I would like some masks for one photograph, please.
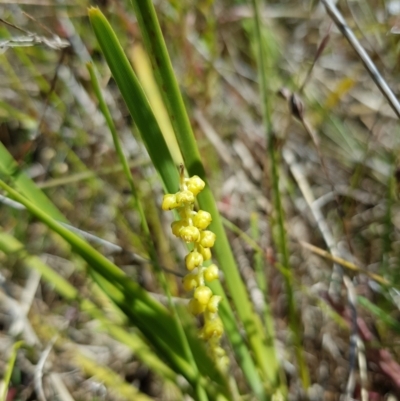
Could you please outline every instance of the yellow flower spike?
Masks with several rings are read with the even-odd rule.
[[[201,304],[197,301],[198,300],[193,298],[193,299],[190,300],[188,307],[190,313],[194,315],[198,315],[204,312],[206,308],[206,305],[202,304]]]
[[[176,194],[176,202],[180,205],[186,203],[194,203],[195,198],[194,194],[190,191],[186,190],[182,191],[181,191]]]
[[[196,251],[192,251],[186,256],[185,261],[186,266],[189,271],[191,271],[195,268],[203,264],[203,257],[200,253]]]
[[[192,290],[198,286],[199,285],[197,277],[197,274],[189,273],[183,278],[182,283],[185,290],[186,291],[188,292]]]
[[[219,271],[218,267],[214,264],[209,265],[204,272],[204,279],[209,282],[219,278]]]
[[[201,210],[199,210],[195,216],[193,218],[193,224],[198,228],[202,230],[206,229],[211,222],[212,220],[211,214],[205,211]]]
[[[187,187],[189,191],[193,193],[194,196],[196,196],[203,190],[205,186],[205,182],[199,177],[196,175],[192,177],[187,181]]]
[[[213,294],[212,295],[212,290],[208,287],[203,285],[198,287],[197,287],[194,293],[194,299],[196,299],[199,303],[203,305],[207,305],[209,301]]]
[[[209,248],[213,247],[216,239],[216,235],[212,232],[207,230],[202,232],[201,231],[200,240],[200,245],[204,247],[205,248]]]
[[[174,221],[171,225],[172,232],[176,237],[180,237],[180,232],[184,227],[188,226],[187,222],[184,220],[180,220],[178,221]]]
[[[222,297],[217,295],[213,295],[210,299],[207,305],[207,309],[212,313],[217,313],[218,311],[218,306],[220,302],[222,299]]]
[[[165,195],[164,195],[162,203],[162,206],[161,206],[163,210],[171,210],[179,206],[177,202],[176,195],[172,194],[167,194]]]
[[[189,301],[188,310],[194,315],[203,315],[204,323],[200,336],[207,341],[208,352],[220,369],[225,371],[229,363],[229,359],[220,344],[220,339],[223,333],[223,327],[222,322],[218,315],[218,307],[222,296],[214,295],[211,289],[204,284],[219,278],[219,270],[215,264],[211,264],[207,267],[203,266],[203,262],[212,258],[211,249],[214,245],[217,236],[206,228],[212,223],[212,215],[204,210],[194,211],[195,197],[205,188],[205,183],[200,177],[196,176],[185,178],[183,165],[180,165],[180,190],[175,194],[166,194],[163,199],[162,210],[176,209],[181,219],[171,224],[173,234],[187,243],[192,243],[193,251],[189,252],[185,258],[185,265],[189,272],[182,280],[182,285],[186,292],[193,291],[193,298]]]
[[[205,248],[200,245],[198,248],[199,251],[202,255],[204,260],[210,260],[212,255],[211,252],[212,251],[208,248]]]
[[[179,231],[179,235],[181,239],[188,243],[193,242],[197,242],[200,238],[200,233],[199,229],[193,226],[187,226],[183,228]],[[204,254],[203,257],[204,259]]]

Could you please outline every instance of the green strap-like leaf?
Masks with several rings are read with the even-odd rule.
[[[35,205],[43,210],[45,210],[48,215],[60,221],[66,222],[65,218],[62,214],[47,197],[25,173],[20,168],[15,160],[1,142],[0,144],[0,172],[1,178],[10,182],[11,181],[15,187],[19,191]]]
[[[179,183],[178,171],[174,163],[159,126],[143,90],[113,30],[107,20],[99,9],[91,8],[89,11],[89,17],[97,39],[113,76],[119,88],[130,113],[139,130],[140,134],[152,161],[164,184],[167,191],[172,193],[177,191]]]

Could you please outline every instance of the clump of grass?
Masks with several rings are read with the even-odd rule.
[[[328,390],[355,399],[358,386],[364,401],[369,391],[385,396],[399,392],[396,313],[398,309],[397,194],[397,121],[384,106],[387,99],[398,115],[398,102],[367,54],[371,45],[379,68],[396,56],[390,34],[383,37],[374,10],[385,4],[371,1],[341,7],[348,24],[330,2],[323,0],[328,14],[314,14],[298,2],[278,9],[253,1],[253,14],[246,4],[218,11],[219,2],[188,6],[171,2],[156,11],[151,0],[132,1],[137,25],[119,3],[109,21],[97,8],[88,10],[92,28],[73,23],[97,59],[88,65],[90,84],[83,67],[90,55],[64,13],[57,23],[70,35],[73,51],[38,47],[9,49],[2,55],[4,80],[10,90],[2,91],[0,116],[11,136],[27,139],[11,156],[5,146],[0,146],[0,186],[5,207],[1,209],[0,260],[7,267],[2,302],[9,310],[0,316],[2,325],[24,322],[24,343],[1,367],[7,371],[0,396],[4,400],[9,382],[11,398],[21,380],[19,369],[29,373],[24,358],[36,364],[35,378],[45,375],[42,385],[58,394],[65,390],[46,367],[44,358],[62,355],[65,347],[70,347],[68,363],[51,367],[56,370],[79,368],[82,375],[70,389],[78,399],[82,377],[94,376],[120,397],[149,399],[149,394],[167,399],[167,388],[175,389],[169,399],[221,400],[302,398],[305,394],[322,399]],[[83,357],[67,336],[80,333],[80,345],[89,318],[88,348],[102,338],[97,332],[104,331],[126,348],[118,364],[109,363],[121,374],[115,376],[99,362]],[[137,77],[125,54],[142,59],[140,52],[130,52],[130,32],[136,36],[138,26],[164,104],[147,83],[153,79],[135,63]],[[160,209],[174,210],[173,234],[187,242],[188,251],[161,229],[167,219]],[[14,23],[0,29],[0,36],[15,46]],[[52,323],[76,307],[79,322],[67,317],[61,330]],[[221,164],[203,141],[201,130],[218,148]],[[291,89],[283,88],[290,110],[274,95],[284,81]],[[351,11],[364,37],[354,41]],[[57,263],[45,262],[36,253],[58,254]],[[150,368],[143,382],[132,365]],[[165,41],[181,73],[177,80]],[[184,87],[186,66],[195,89]],[[378,107],[370,100],[379,98],[378,85],[385,98]],[[31,347],[31,328],[37,333],[40,342]],[[196,321],[188,312],[186,292],[190,293],[189,310],[199,317]],[[190,33],[186,40],[172,41],[184,31]],[[110,69],[115,85],[105,85]],[[197,109],[194,115],[199,127],[190,120],[192,106]],[[36,379],[34,392],[42,393],[41,382]],[[343,32],[331,29],[329,16]],[[340,54],[346,62],[340,66],[335,57]],[[84,229],[109,237],[105,241]],[[175,166],[183,160],[188,172]],[[144,381],[150,381],[155,389],[144,388]],[[341,33],[355,49],[352,54]],[[49,228],[29,220],[28,214]],[[30,162],[20,157],[30,151]],[[51,64],[55,71],[42,72]],[[130,386],[140,381],[140,390]],[[364,75],[360,59],[368,69]],[[127,109],[120,103],[118,89]],[[390,68],[394,80],[398,71]],[[259,89],[261,101],[254,94]]]

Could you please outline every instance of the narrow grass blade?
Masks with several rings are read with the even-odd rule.
[[[47,197],[35,184],[21,169],[8,151],[1,142],[0,144],[0,174],[4,180],[12,181],[17,189],[27,198],[38,207],[46,211],[47,214],[60,221],[66,222],[65,218],[62,214]]]
[[[169,116],[156,82],[154,76],[151,63],[145,51],[141,45],[135,45],[130,53],[130,58],[138,77],[149,100],[155,116],[162,131],[173,158],[177,165],[183,163],[182,157]]]
[[[300,375],[304,388],[308,388],[310,384],[309,374],[303,353],[299,315],[295,304],[293,288],[293,278],[289,262],[289,253],[284,222],[284,214],[279,187],[279,176],[278,157],[275,148],[275,136],[273,130],[268,89],[266,73],[266,64],[262,40],[262,31],[258,0],[253,0],[253,5],[255,17],[256,31],[255,37],[258,55],[258,67],[262,102],[263,118],[267,143],[267,155],[269,159],[274,204],[276,216],[276,225],[278,229],[278,234],[276,240],[278,248],[281,254],[283,267],[285,271],[284,277],[285,281],[286,293],[288,300],[289,323],[294,337],[294,346]]]
[[[394,284],[383,277],[377,274],[373,273],[358,266],[351,262],[337,256],[333,255],[329,252],[326,251],[311,244],[304,242],[300,242],[301,245],[308,249],[312,252],[344,267],[347,269],[352,270],[361,274],[364,274],[369,277],[373,280],[386,287],[390,286],[394,286]]]
[[[4,378],[1,384],[0,393],[0,401],[6,401],[7,399],[8,388],[14,367],[18,349],[22,346],[23,343],[24,342],[20,341],[15,343],[14,344],[12,348],[10,358],[7,364],[6,369],[4,376]]]
[[[265,296],[267,293],[267,280],[264,269],[263,258],[263,254],[257,249],[255,249],[254,259],[254,263],[257,283],[260,289]],[[256,243],[259,238],[258,217],[257,213],[253,212],[251,215],[251,220],[250,220],[252,236]]]
[[[95,378],[103,384],[120,398],[127,400],[144,401],[152,401],[153,399],[141,392],[133,386],[124,381],[121,376],[106,366],[101,366],[80,353],[74,353],[72,360],[86,376]]]
[[[174,163],[164,138],[141,86],[115,34],[107,20],[98,8],[90,8],[89,13],[90,21],[104,56],[132,117],[137,126],[150,157],[168,192],[176,192],[179,181],[178,171]]]
[[[360,296],[357,298],[357,302],[366,309],[378,318],[388,327],[396,333],[400,334],[400,324],[397,319],[396,319],[391,316],[381,308],[376,305],[364,297]]]
[[[37,128],[37,120],[28,114],[24,112],[19,109],[12,106],[12,105],[5,101],[0,100],[0,109],[2,117],[2,120],[18,120],[23,128],[28,130],[32,130]]]
[[[386,211],[384,219],[384,232],[382,237],[383,245],[383,249],[382,262],[379,271],[380,275],[387,277],[398,286],[399,282],[399,276],[398,269],[393,269],[394,272],[390,271],[389,261],[390,259],[393,244],[391,238],[393,238],[395,229],[393,221],[394,211],[393,209],[396,202],[396,194],[397,190],[396,175],[395,173],[396,169],[396,159],[393,154],[390,155],[391,163],[387,186],[386,205]]]
[[[98,101],[99,103],[99,107],[106,121],[108,127],[112,135],[113,142],[120,162],[122,166],[123,171],[127,179],[132,193],[137,202],[137,196],[136,189],[134,184],[133,179],[128,162],[124,154],[121,142],[120,142],[117,131],[115,126],[110,112],[106,104],[97,78],[95,69],[92,63],[88,63],[87,66],[91,79],[91,82]]]

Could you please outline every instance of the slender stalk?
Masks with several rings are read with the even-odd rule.
[[[62,186],[76,183],[80,181],[87,180],[101,176],[110,174],[117,173],[123,170],[123,168],[120,164],[110,167],[102,168],[98,170],[92,170],[84,171],[74,174],[63,177],[52,179],[42,182],[36,183],[36,186],[41,189],[44,189]],[[133,168],[149,164],[149,160],[142,159],[131,161],[128,165],[129,168]]]
[[[0,392],[0,401],[6,401],[8,392],[8,388],[11,378],[12,372],[14,368],[16,358],[18,349],[22,346],[23,342],[24,341],[19,341],[15,343],[14,344],[11,351],[11,355],[7,365],[2,384]]]
[[[264,296],[267,294],[267,279],[264,268],[263,259],[263,254],[257,249],[255,249],[254,260],[255,271],[257,283]],[[259,239],[258,216],[254,211],[251,215],[251,219],[250,221],[251,227],[252,241],[254,239],[258,247],[257,240]]]
[[[400,118],[400,103],[388,85],[371,59],[356,37],[352,30],[350,29],[345,20],[335,5],[332,0],[321,0],[327,12],[333,21],[357,54],[364,65],[370,76],[386,99],[398,118]]]
[[[276,215],[278,232],[277,245],[282,257],[282,264],[285,271],[284,277],[287,297],[288,301],[289,323],[294,339],[294,344],[297,361],[300,374],[304,388],[308,388],[310,384],[309,372],[304,358],[302,349],[301,328],[299,317],[295,302],[293,290],[293,276],[290,268],[289,257],[289,253],[285,227],[284,212],[281,199],[279,185],[279,177],[278,156],[275,147],[276,138],[273,129],[271,108],[270,101],[270,93],[268,93],[268,88],[266,72],[266,64],[262,39],[262,25],[260,15],[258,0],[253,0],[253,4],[255,17],[256,38],[258,54],[258,66],[262,104],[262,112],[267,144],[267,153],[269,161],[270,177],[271,175],[273,197]]]

